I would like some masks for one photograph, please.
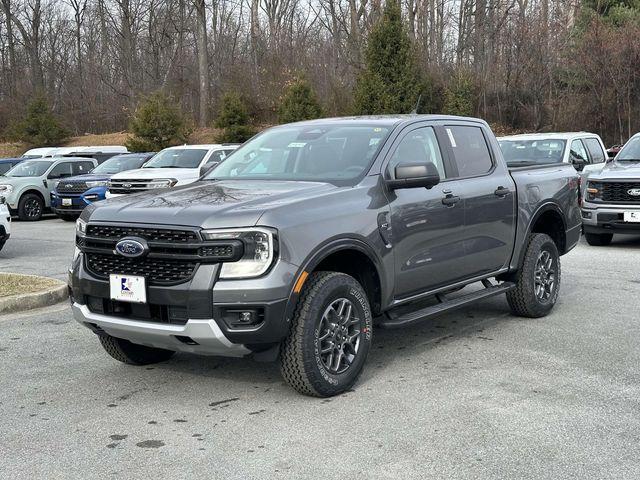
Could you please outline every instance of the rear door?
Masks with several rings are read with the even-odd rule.
[[[453,174],[460,188],[460,196],[464,199],[465,227],[461,235],[464,240],[464,264],[458,267],[468,278],[497,271],[508,265],[513,249],[515,226],[516,204],[515,185],[504,163],[497,158],[494,149],[490,147],[491,143],[490,133],[479,124],[463,123],[447,123],[444,127],[447,148],[455,170]]]
[[[401,163],[434,163],[442,182],[430,189],[421,187],[394,190],[387,193],[390,209],[391,238],[395,265],[395,278],[394,297],[401,298],[456,281],[464,276],[461,266],[464,262],[464,248],[462,237],[464,226],[464,214],[463,205],[456,193],[459,189],[458,182],[449,179],[450,169],[440,146],[435,124],[418,123],[407,127],[394,142],[383,171],[386,178],[392,178],[395,167]],[[381,235],[387,235],[386,219],[380,222]]]

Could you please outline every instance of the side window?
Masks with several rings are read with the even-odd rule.
[[[445,129],[453,154],[453,158],[458,170],[458,177],[463,178],[485,174],[492,169],[493,165],[489,149],[481,128],[472,126],[446,126]]]
[[[430,162],[434,164],[441,178],[446,178],[443,160],[433,127],[422,127],[414,130],[405,135],[397,146],[388,165],[388,170],[391,171],[400,163],[425,163]]]
[[[605,160],[605,154],[599,141],[595,138],[588,138],[584,140],[584,144],[585,143],[591,158],[592,163],[603,163]]]
[[[207,160],[206,165],[217,164],[224,160],[225,159],[227,155],[225,151],[223,150],[217,150],[219,151],[214,151],[209,159]]]
[[[90,162],[78,162],[73,164],[73,174],[76,175],[86,174],[87,173],[94,168],[92,163]]]
[[[573,140],[571,144],[571,149],[570,153],[573,158],[580,160],[587,163],[589,162],[587,153],[581,140]]]
[[[72,162],[63,162],[54,166],[49,173],[48,178],[54,179],[55,178],[62,178],[72,176],[73,172],[72,171]]]

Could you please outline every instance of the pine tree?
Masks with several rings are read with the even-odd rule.
[[[217,138],[218,142],[242,143],[254,135],[255,131],[250,127],[249,123],[250,119],[246,105],[241,96],[234,92],[228,92],[223,96],[221,108],[214,126],[223,130]]]
[[[48,146],[57,145],[70,134],[60,123],[58,119],[54,114],[46,98],[42,95],[38,95],[28,104],[25,118],[8,127],[7,136],[10,138],[27,143],[32,146]]]
[[[414,109],[420,93],[421,81],[410,39],[403,25],[399,0],[388,0],[381,18],[370,33],[365,54],[366,68],[358,78],[354,94],[354,114],[409,113]]]
[[[473,83],[470,77],[463,73],[458,73],[451,78],[444,91],[443,113],[452,115],[469,116],[473,115],[475,98],[474,87]]]
[[[287,88],[278,109],[278,119],[279,123],[288,123],[317,118],[322,117],[322,109],[313,90],[305,78],[299,77],[294,80]]]
[[[145,98],[139,105],[131,119],[129,128],[133,136],[129,137],[125,143],[130,151],[155,151],[187,142],[189,136],[192,132],[192,128],[172,99],[163,93],[158,91]]]

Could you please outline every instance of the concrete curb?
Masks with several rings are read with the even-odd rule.
[[[0,315],[38,308],[53,305],[62,301],[68,298],[68,288],[66,283],[58,280],[58,285],[53,286],[43,291],[11,296],[0,298]]]

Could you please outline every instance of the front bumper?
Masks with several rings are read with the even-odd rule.
[[[201,264],[191,279],[183,283],[167,286],[151,285],[147,287],[147,306],[118,305],[110,300],[109,281],[95,277],[84,268],[84,257],[81,253],[76,259],[69,273],[69,283],[75,318],[81,323],[98,333],[105,332],[110,335],[146,345],[208,355],[240,356],[266,349],[280,342],[287,334],[291,318],[290,295],[297,269],[294,265],[281,261],[276,262],[269,274],[261,278],[244,280],[218,280],[219,264]],[[240,326],[231,324],[225,315],[228,310],[247,310],[256,309],[262,312],[262,321],[254,325]],[[163,315],[138,315],[148,306],[149,310],[162,311]],[[196,344],[186,343],[182,337],[191,338]],[[95,308],[97,304],[106,305],[106,309]],[[115,311],[126,313],[111,313]]]
[[[584,202],[582,209],[582,219],[585,233],[604,233],[627,234],[640,234],[640,223],[624,222],[624,212],[633,211],[640,212],[640,205],[613,205],[599,204],[591,202]]]
[[[94,202],[105,199],[106,187],[94,187],[80,194],[66,193],[59,193],[54,190],[50,195],[52,211],[57,214],[79,214],[89,205]],[[65,205],[62,203],[67,203],[69,199],[72,203]],[[68,200],[65,202],[62,200]]]

